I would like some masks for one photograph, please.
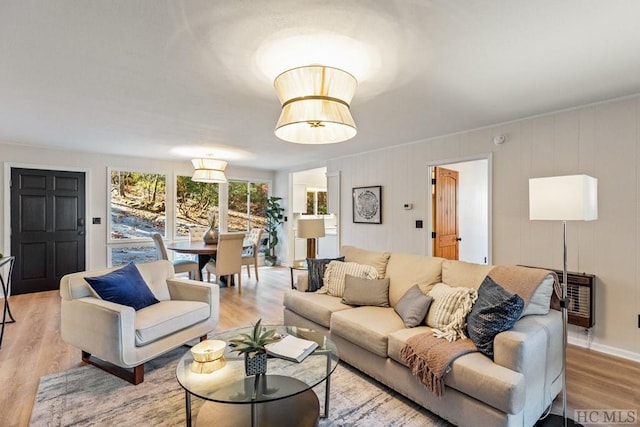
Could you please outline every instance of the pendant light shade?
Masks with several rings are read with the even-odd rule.
[[[313,65],[291,69],[284,72],[275,79],[274,86],[282,106],[282,111],[276,126],[275,133],[277,137],[289,142],[304,144],[324,144],[341,142],[354,137],[358,131],[350,112],[350,103],[354,95],[357,85],[357,81],[351,74],[336,68],[318,65]]]
[[[197,182],[218,183],[228,182],[224,172],[227,165],[227,161],[218,160],[210,158],[199,158],[195,159],[192,159],[192,163],[195,170],[191,180]]]

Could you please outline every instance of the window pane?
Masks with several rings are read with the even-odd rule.
[[[111,266],[117,266],[124,265],[130,262],[138,263],[149,262],[157,260],[157,253],[154,246],[111,246]]]
[[[268,183],[250,183],[250,224],[251,228],[260,228],[264,229],[266,225],[265,209],[266,209],[269,190]]]
[[[210,226],[209,219],[212,212],[216,215],[216,224],[219,224],[219,185],[216,183],[210,183],[196,182],[192,181],[190,176],[178,176],[176,184],[176,237],[187,237],[189,227],[197,225],[204,226]]]
[[[228,231],[247,231],[249,224],[249,213],[247,208],[248,186],[248,182],[236,181],[229,181],[228,186]]]
[[[149,238],[152,233],[159,233],[165,236],[165,202],[166,180],[165,175],[122,171],[111,171],[110,182],[111,239],[132,239]]]
[[[315,192],[309,190],[306,194],[306,211],[305,213],[309,215],[314,215],[315,213],[314,209],[315,201]]]
[[[325,191],[318,191],[317,194],[317,214],[320,215],[324,215],[328,214],[327,203],[327,192]]]

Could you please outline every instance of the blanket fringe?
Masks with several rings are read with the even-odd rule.
[[[432,392],[439,397],[443,396],[444,390],[444,379],[437,376],[429,367],[426,359],[417,354],[410,346],[405,346],[401,349],[400,356],[411,366],[412,374],[416,377]]]

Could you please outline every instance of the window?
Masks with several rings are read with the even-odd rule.
[[[229,181],[228,186],[229,190],[228,201],[228,231],[246,231],[253,227],[264,228],[266,224],[266,219],[264,215],[264,211],[267,203],[269,188],[268,184],[263,182]]]
[[[192,226],[210,226],[209,217],[213,212],[216,216],[216,224],[219,224],[219,185],[216,183],[210,183],[196,182],[192,181],[190,176],[178,176],[176,182],[176,207],[175,230],[176,238],[188,237],[189,234],[188,229]]]
[[[162,174],[115,170],[110,170],[110,189],[109,193],[110,203],[109,241],[142,240],[148,240],[151,234],[156,232],[165,235],[165,227],[166,213],[165,209],[166,177]]]
[[[110,247],[110,266],[119,266],[128,264],[130,262],[138,263],[149,262],[157,260],[157,253],[154,246],[144,246],[142,245],[130,246],[115,245]]]
[[[324,215],[328,214],[327,203],[327,190],[308,190],[306,194],[307,206],[305,214],[312,215]]]

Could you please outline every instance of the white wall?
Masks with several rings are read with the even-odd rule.
[[[93,225],[89,219],[87,223],[87,242],[88,254],[86,266],[89,270],[107,266],[107,222],[109,218],[107,195],[107,167],[122,168],[134,171],[147,171],[167,174],[167,193],[166,197],[167,215],[167,236],[173,236],[174,212],[170,207],[175,205],[175,175],[191,175],[193,170],[189,160],[164,161],[123,156],[115,156],[46,149],[15,144],[0,143],[0,155],[5,171],[7,165],[25,165],[32,168],[86,170],[88,195],[87,203],[88,219],[99,216],[103,222],[99,225]],[[6,171],[0,177],[0,202],[3,207],[0,223],[0,241],[3,247],[2,253],[10,253],[9,212],[10,195],[8,191],[8,179]],[[240,168],[230,165],[225,173],[229,179],[250,179],[273,183],[274,171]],[[271,192],[279,192],[274,184]]]
[[[426,202],[428,191],[427,162],[469,157],[492,152],[492,246],[493,264],[522,264],[562,269],[562,236],[560,223],[540,221],[533,222],[528,220],[528,178],[535,177],[584,173],[599,179],[599,217],[597,221],[568,224],[568,266],[571,271],[592,273],[597,276],[596,321],[593,331],[593,348],[640,360],[640,330],[636,325],[640,310],[640,152],[640,97],[635,96],[609,102],[517,121],[329,161],[328,172],[341,171],[341,218],[342,243],[375,250],[396,251],[425,254],[429,240],[424,229],[415,229],[415,219],[427,221]],[[383,185],[383,225],[355,224],[348,220],[351,216],[351,188],[370,185]],[[573,343],[585,344],[583,331],[572,328],[570,338]],[[497,146],[492,143],[496,134],[506,134],[506,143]],[[414,203],[414,210],[402,210],[402,203]]]
[[[459,259],[463,261],[486,264],[489,258],[488,249],[488,217],[489,213],[488,198],[488,160],[476,160],[458,163],[441,165],[442,167],[459,172],[458,205],[459,237],[463,239],[459,243]]]

